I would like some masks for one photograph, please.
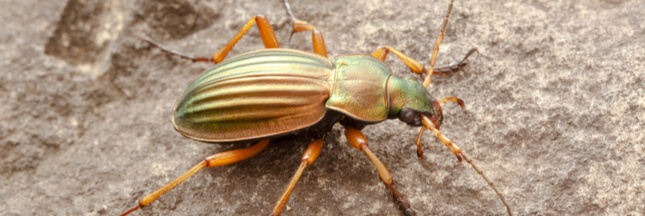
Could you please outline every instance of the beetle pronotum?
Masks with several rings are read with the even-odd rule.
[[[415,60],[389,46],[378,47],[369,55],[357,55],[341,56],[330,62],[321,32],[314,26],[295,18],[286,0],[284,6],[292,22],[293,32],[312,31],[313,54],[291,49],[281,49],[271,26],[263,15],[254,16],[226,45],[210,58],[194,58],[166,49],[147,39],[146,41],[164,51],[196,62],[201,61],[213,62],[217,64],[214,68],[204,73],[191,84],[178,101],[172,121],[176,130],[184,136],[199,141],[219,143],[244,142],[253,141],[258,142],[247,148],[218,153],[210,156],[170,183],[140,200],[136,206],[121,215],[126,215],[150,203],[203,168],[226,165],[252,157],[267,147],[271,139],[291,135],[304,131],[330,131],[335,122],[345,126],[345,135],[349,144],[365,153],[375,166],[385,186],[392,191],[396,203],[404,215],[416,215],[410,204],[395,187],[393,178],[383,164],[368,147],[367,139],[360,131],[364,126],[395,118],[413,126],[422,126],[416,141],[418,158],[422,156],[421,137],[427,127],[460,161],[465,160],[482,176],[495,192],[511,216],[512,211],[504,198],[494,185],[473,162],[471,158],[439,131],[443,118],[440,104],[450,101],[456,102],[463,107],[463,102],[455,96],[436,100],[426,91],[434,75],[456,71],[467,65],[466,59],[477,49],[470,50],[460,62],[451,65],[434,67],[439,48],[448,24],[454,1],[450,5],[427,68]],[[318,138],[309,145],[302,158],[300,165],[285,191],[273,209],[272,215],[280,215],[291,193],[304,170],[314,162],[323,147],[322,135],[318,133]],[[239,40],[256,23],[266,49],[246,53],[224,60],[227,54]],[[425,77],[422,84],[410,79],[402,79],[394,76],[384,61],[388,53],[392,53],[406,64],[413,72]]]

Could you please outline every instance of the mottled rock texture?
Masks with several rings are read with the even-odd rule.
[[[266,14],[283,46],[311,52],[310,34],[298,34],[288,43],[291,28],[281,1],[206,1],[192,0],[124,1],[75,0],[65,1],[2,1],[0,20],[0,215],[115,215],[133,206],[137,200],[167,183],[210,154],[241,146],[205,144],[185,138],[174,131],[170,121],[175,102],[189,83],[213,64],[187,62],[140,42],[140,37],[149,37],[170,48],[196,56],[210,56],[224,44],[255,14]],[[517,215],[642,215],[645,211],[645,98],[645,3],[641,0],[526,1],[458,0],[437,61],[443,64],[459,59],[473,46],[479,49],[466,71],[435,78],[429,90],[436,97],[457,96],[466,102],[465,110],[454,104],[445,104],[442,131],[471,155],[500,189]],[[454,156],[429,133],[424,136],[425,157],[417,159],[414,143],[418,130],[397,121],[387,121],[364,129],[372,148],[391,171],[400,188],[420,215],[504,215],[505,208],[484,181],[466,164],[459,164]],[[367,53],[380,45],[390,45],[426,64],[450,1],[394,1],[358,0],[350,1],[291,1],[296,16],[317,26],[324,34],[330,59],[344,54]],[[276,141],[255,158],[234,165],[204,170],[135,215],[267,215],[287,185],[309,140],[303,137]],[[347,144],[340,127],[334,127],[318,160],[307,170],[294,191],[283,215],[400,215],[371,163],[363,154]],[[255,26],[232,51],[232,55],[262,48],[259,34]],[[414,77],[403,64],[391,55],[386,61],[398,76]]]

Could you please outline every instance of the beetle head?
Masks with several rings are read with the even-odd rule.
[[[428,117],[436,126],[438,128],[443,119],[440,103],[431,96],[423,85],[411,79],[403,79],[396,77],[392,77],[388,83],[388,94],[390,98],[390,107],[389,118],[396,118],[412,126],[423,126],[421,118],[422,115]]]

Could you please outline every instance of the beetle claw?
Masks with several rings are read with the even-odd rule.
[[[297,32],[294,30],[293,29],[290,35],[288,41],[288,43],[289,45],[292,38],[292,36]]]

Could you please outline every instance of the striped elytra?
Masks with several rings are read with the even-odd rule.
[[[186,136],[198,140],[212,142],[230,142],[260,138],[283,134],[310,126],[322,119],[326,111],[325,102],[329,97],[331,88],[327,80],[332,75],[334,68],[330,60],[318,55],[295,50],[279,49],[267,49],[247,53],[225,60],[193,81],[179,100],[176,107],[173,122],[177,131]]]

